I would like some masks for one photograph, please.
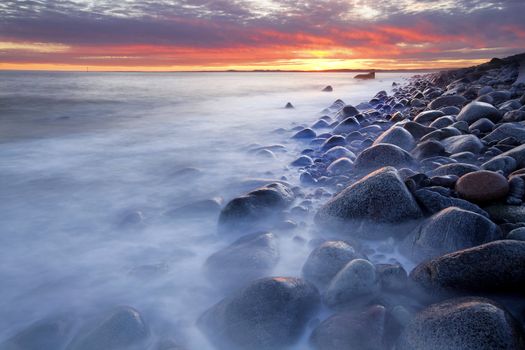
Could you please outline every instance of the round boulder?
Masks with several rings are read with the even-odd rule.
[[[484,118],[488,119],[495,123],[496,123],[501,119],[501,115],[497,108],[490,104],[485,102],[473,101],[462,108],[462,109],[457,117],[457,121],[464,121],[468,123],[468,124],[472,124],[478,120]]]
[[[298,341],[310,319],[315,313],[320,305],[320,294],[314,285],[299,278],[283,277],[261,278],[251,283],[231,296],[224,299],[206,311],[199,319],[197,323],[199,327],[208,337],[212,342],[225,349],[271,349],[289,347]]]
[[[415,166],[415,160],[408,152],[397,146],[390,144],[376,144],[361,152],[357,157],[354,164],[356,170],[361,172],[372,171],[386,166],[390,166],[398,168],[411,167]]]
[[[523,332],[515,319],[506,311],[490,300],[482,298],[467,297],[448,300],[440,303],[431,305],[417,314],[408,324],[397,341],[396,350],[482,350],[503,349],[516,350],[525,348]]]
[[[500,200],[505,199],[509,191],[509,187],[507,179],[499,173],[485,170],[480,170],[482,171],[471,172],[460,177],[455,186],[456,191],[460,197],[475,203],[488,203]]]
[[[411,133],[405,129],[401,127],[397,126],[393,126],[387,130],[378,137],[374,143],[374,145],[381,144],[390,144],[398,146],[406,151],[410,151],[415,145],[415,140]]]

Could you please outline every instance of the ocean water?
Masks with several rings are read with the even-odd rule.
[[[312,124],[333,101],[339,98],[354,105],[370,99],[378,90],[389,90],[393,81],[401,82],[412,74],[383,73],[372,81],[355,81],[349,73],[86,73],[0,72],[0,304],[0,342],[37,320],[59,314],[73,315],[79,324],[117,305],[130,305],[141,311],[152,332],[152,339],[173,338],[193,349],[213,348],[195,327],[195,320],[207,308],[232,291],[217,290],[202,274],[202,265],[208,256],[233,240],[217,234],[217,214],[198,213],[180,218],[168,215],[170,210],[196,201],[218,197],[226,201],[252,188],[256,182],[248,179],[278,179],[284,176],[293,184],[298,184],[298,171],[288,166],[304,146],[290,139],[293,126]],[[309,240],[309,227],[307,219],[293,234],[280,239],[282,257],[273,275],[298,276],[311,247],[292,240],[295,234]],[[282,145],[285,151],[276,150],[272,158],[253,151],[259,146]],[[334,87],[333,93],[320,92],[328,84]],[[283,109],[287,102],[293,103],[296,109]]]

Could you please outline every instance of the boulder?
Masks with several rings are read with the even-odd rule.
[[[343,107],[341,111],[341,115],[342,119],[349,118],[347,117],[352,117],[359,114],[359,110],[353,106],[351,105],[347,105]]]
[[[447,292],[452,293],[521,293],[525,287],[525,269],[517,268],[525,265],[525,242],[512,240],[499,240],[474,247],[447,254],[419,264],[410,274],[410,279],[430,294]]]
[[[325,152],[337,146],[345,146],[347,142],[346,141],[344,137],[339,135],[335,135],[330,137],[325,141],[323,143],[321,146],[321,151]]]
[[[230,245],[211,255],[205,262],[205,268],[207,275],[214,283],[224,287],[238,287],[258,278],[263,277],[271,273],[271,272],[279,260],[279,249],[277,237],[271,233],[257,233],[248,235],[242,237]]]
[[[484,207],[484,208],[494,222],[499,223],[525,223],[525,206],[521,205],[494,204]]]
[[[419,262],[426,259],[435,257],[458,250],[468,248],[486,243],[502,238],[500,233],[495,224],[485,217],[476,213],[454,207],[449,207],[435,214],[424,222],[406,237],[402,245],[402,251],[413,260]]]
[[[396,344],[396,350],[466,350],[521,349],[525,347],[523,331],[515,319],[505,310],[490,300],[484,298],[468,297],[466,298],[457,298],[430,305],[415,316],[404,329]]]
[[[356,157],[354,153],[346,148],[342,146],[337,146],[330,149],[326,152],[323,155],[323,157],[329,160],[335,160],[344,157],[354,160]]]
[[[436,130],[436,129],[432,127],[428,127],[418,123],[411,121],[404,123],[403,128],[406,129],[415,139],[419,140],[424,136]]]
[[[291,102],[287,102],[285,106],[286,109],[293,109],[294,107],[292,103]]]
[[[464,97],[460,95],[444,95],[446,96],[441,96],[435,99],[429,104],[429,108],[434,109],[438,109],[443,107],[452,106],[456,106],[461,107],[465,104],[467,103],[467,99]]]
[[[399,126],[393,126],[387,130],[378,137],[374,143],[374,145],[381,144],[390,144],[398,146],[406,151],[410,151],[415,146],[415,142],[414,138],[410,132]]]
[[[353,163],[351,159],[344,157],[338,159],[333,161],[327,168],[327,172],[332,175],[343,175],[348,173],[352,170],[353,166]]]
[[[295,134],[292,137],[292,138],[297,139],[312,139],[316,138],[316,134],[315,131],[309,128],[306,128],[299,131]]]
[[[420,141],[424,141],[432,139],[437,140],[442,140],[453,136],[457,136],[461,135],[461,132],[457,129],[451,126],[447,127],[433,131],[429,133],[422,137]]]
[[[429,110],[420,113],[415,117],[414,121],[421,124],[429,124],[431,123],[438,118],[442,117],[445,115],[442,111],[438,110]]]
[[[324,92],[332,92],[333,90],[332,86],[329,85],[327,86],[321,90]]]
[[[480,140],[474,135],[469,134],[463,135],[454,136],[446,138],[441,141],[446,151],[451,154],[463,152],[471,152],[476,154],[480,153],[484,146]]]
[[[447,116],[447,115],[434,120],[429,126],[437,129],[439,129],[452,125],[455,121],[451,116]]]
[[[499,173],[485,170],[481,170],[466,174],[460,177],[455,186],[456,191],[460,197],[469,201],[476,203],[488,203],[505,199],[509,191],[509,187],[507,179]]]
[[[484,141],[489,142],[498,142],[503,140],[509,137],[516,139],[520,144],[525,143],[525,127],[520,123],[506,123],[500,125],[489,134],[483,138]]]
[[[476,101],[473,101],[462,108],[462,109],[457,117],[457,121],[466,121],[469,125],[472,124],[478,120],[484,118],[488,119],[495,123],[497,123],[501,118],[500,112],[492,105],[488,103]]]
[[[291,163],[292,166],[301,167],[309,166],[313,164],[313,162],[312,158],[306,155],[301,155],[300,157],[295,160]]]
[[[222,210],[219,217],[219,224],[222,231],[235,230],[249,228],[253,228],[253,225],[270,219],[291,204],[296,197],[289,186],[282,183],[275,182],[252,191],[242,196],[232,199]]]
[[[376,144],[362,151],[357,157],[354,163],[355,170],[362,172],[372,171],[386,166],[390,166],[398,168],[408,167],[409,168],[415,166],[415,160],[409,153],[397,146],[389,144]]]
[[[94,325],[87,326],[76,335],[66,349],[71,350],[115,349],[125,349],[138,346],[146,341],[149,335],[149,330],[138,311],[130,307],[119,307],[109,313]]]
[[[334,133],[339,134],[343,134],[348,133],[352,131],[358,130],[361,126],[358,120],[354,117],[348,117],[339,123],[334,129]]]
[[[211,307],[200,317],[197,323],[199,327],[213,343],[224,349],[255,349],[260,350],[282,348],[293,345],[298,341],[311,317],[315,314],[320,305],[320,296],[314,285],[299,278],[283,277],[271,277],[257,280]]]
[[[319,350],[384,350],[384,344],[386,313],[385,307],[378,305],[373,305],[362,311],[346,311],[332,315],[317,326],[311,334],[310,341],[314,349]]]
[[[473,123],[469,126],[469,131],[471,132],[474,130],[478,130],[483,133],[486,133],[492,131],[495,125],[492,121],[486,118],[482,118]]]
[[[503,153],[496,158],[507,156],[511,157],[515,159],[517,168],[524,168],[525,166],[525,144],[523,144]]]
[[[490,216],[487,213],[476,205],[468,201],[462,199],[446,196],[428,188],[422,188],[415,191],[414,195],[421,207],[425,209],[428,213],[433,214],[437,213],[444,209],[451,207],[455,207],[477,213],[478,214],[486,217]]]
[[[304,278],[320,287],[326,286],[339,271],[349,262],[355,259],[363,257],[350,244],[344,241],[339,240],[337,241],[326,241],[312,251],[303,266],[302,270]]]
[[[422,159],[429,158],[437,156],[443,156],[447,154],[444,147],[440,141],[432,140],[428,140],[418,144],[411,153],[415,158],[420,160]]]
[[[405,221],[419,218],[422,214],[421,210],[394,168],[390,167],[385,167],[370,174],[342,191],[322,206],[315,216],[315,220],[319,225],[350,230],[349,223],[364,221],[375,223],[400,223]],[[369,232],[369,237],[373,236],[373,232]],[[381,236],[381,231],[374,232]]]
[[[525,241],[525,227],[519,227],[510,231],[506,238],[506,239],[511,240]]]
[[[516,162],[514,158],[507,156],[499,156],[492,159],[486,162],[481,165],[481,169],[495,172],[502,171],[506,176],[516,169]]]
[[[376,264],[376,269],[381,285],[382,291],[395,292],[400,292],[406,289],[408,279],[407,272],[401,265],[397,264]]]
[[[446,164],[442,165],[430,172],[431,176],[455,175],[459,177],[471,172],[478,171],[479,169],[477,166],[469,164],[461,163],[452,163],[450,164]]]
[[[375,266],[367,260],[363,259],[354,259],[344,266],[333,278],[323,296],[323,300],[326,305],[331,308],[342,308],[353,302],[359,298],[363,298],[367,299],[377,294],[380,289],[380,282],[376,272]]]

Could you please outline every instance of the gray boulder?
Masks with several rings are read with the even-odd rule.
[[[492,131],[495,125],[492,121],[486,118],[482,118],[473,123],[469,126],[469,131],[471,132],[474,130],[478,130],[483,133],[489,132]]]
[[[358,130],[360,128],[360,124],[356,118],[354,117],[349,117],[344,120],[337,125],[334,129],[334,133],[339,134],[343,134],[348,133],[352,131]]]
[[[323,157],[329,160],[335,160],[344,157],[354,160],[356,157],[354,153],[346,148],[342,146],[337,146],[330,149],[326,152],[323,155]]]
[[[418,123],[411,121],[407,121],[402,127],[408,131],[414,138],[414,139],[418,140],[425,136],[426,135],[436,130],[436,129],[432,127],[428,127]]]
[[[138,346],[146,341],[149,335],[149,330],[138,311],[130,307],[119,307],[105,316],[94,325],[87,326],[76,335],[66,349],[71,350],[116,349],[126,349]]]
[[[457,117],[457,121],[466,121],[469,125],[480,119],[486,118],[496,123],[501,119],[501,115],[497,108],[490,104],[485,102],[473,101],[462,108],[462,109]]]
[[[318,286],[322,287],[328,284],[337,273],[350,261],[362,257],[351,245],[344,241],[326,241],[312,251],[308,257],[302,269],[303,275],[305,279],[312,282]]]
[[[523,144],[503,153],[500,155],[494,158],[494,159],[507,156],[514,158],[516,162],[516,166],[517,168],[521,168],[525,167],[525,144]]]
[[[283,348],[293,345],[298,341],[311,317],[315,314],[320,305],[320,295],[314,285],[299,278],[283,277],[257,279],[233,295],[224,299],[206,311],[199,319],[197,323],[199,327],[213,343],[224,349],[258,349],[256,350]]]
[[[451,125],[456,121],[450,116],[443,116],[433,121],[430,125],[430,127],[435,127],[433,128],[440,129]]]
[[[235,230],[249,228],[253,228],[253,225],[263,222],[271,218],[291,204],[295,198],[294,194],[289,186],[276,182],[259,188],[239,197],[232,199],[222,210],[219,217],[219,223],[221,231]]]
[[[490,142],[501,141],[509,137],[512,137],[521,143],[525,143],[525,127],[520,123],[506,123],[500,125],[489,134],[482,139],[485,141]]]
[[[440,141],[434,140],[428,140],[420,143],[413,149],[411,153],[415,158],[420,160],[423,159],[438,156],[443,156],[447,154],[444,147]]]
[[[452,299],[431,305],[418,313],[407,325],[397,341],[396,350],[486,350],[501,349],[516,350],[525,348],[523,331],[515,319],[506,311],[490,300],[483,298],[468,297]]]
[[[377,275],[375,266],[367,260],[363,259],[355,259],[351,261],[337,273],[330,283],[327,289],[323,295],[323,300],[326,305],[331,308],[339,308],[344,307],[353,302],[357,299],[362,298],[368,299],[376,295],[380,289],[380,281]]]
[[[438,110],[430,110],[419,113],[415,118],[414,121],[421,124],[428,124],[432,123],[436,119],[445,115],[442,111]]]
[[[429,108],[434,109],[438,109],[444,107],[451,106],[455,106],[462,107],[465,103],[466,105],[467,100],[466,98],[460,95],[448,95],[444,96],[441,96],[435,99],[429,104]]]
[[[422,216],[421,210],[412,195],[408,190],[395,169],[391,167],[385,167],[372,173],[345,189],[322,206],[315,216],[316,223],[322,226],[331,227],[335,229],[343,229],[348,232],[351,228],[348,224],[364,221],[372,223],[399,223],[409,220],[416,219]],[[376,232],[381,238],[381,231],[368,232],[367,237],[373,237]]]
[[[415,268],[410,274],[410,279],[430,294],[443,292],[462,293],[521,293],[525,287],[525,269],[517,268],[525,265],[525,242],[510,240],[499,240],[475,247],[447,254],[422,263]]]
[[[374,143],[374,145],[381,144],[390,144],[398,146],[406,151],[410,151],[415,145],[415,140],[411,133],[399,126],[393,126],[387,130],[378,137]]]
[[[412,259],[418,262],[426,259],[431,258],[462,249],[468,248],[486,243],[502,238],[500,233],[495,224],[485,217],[476,213],[453,207],[449,207],[435,214],[424,222],[405,238],[402,245],[403,252]]]
[[[240,238],[230,245],[220,250],[209,257],[205,263],[205,269],[208,276],[214,283],[224,287],[238,287],[258,278],[263,277],[271,273],[271,272],[279,260],[279,247],[277,237],[271,233],[255,233]]]
[[[398,168],[410,167],[414,167],[416,163],[413,157],[408,152],[397,146],[390,144],[376,144],[362,151],[357,157],[354,163],[355,169],[360,172],[369,172],[386,166],[390,166]]]
[[[446,164],[442,165],[430,172],[430,176],[434,176],[455,175],[459,177],[471,172],[478,171],[479,167],[470,164],[460,163],[452,163],[450,164]]]
[[[316,132],[309,128],[305,128],[305,129],[299,131],[292,136],[292,138],[297,139],[312,139],[316,137]]]
[[[353,167],[353,163],[351,159],[344,157],[338,159],[333,161],[327,168],[327,172],[330,174],[335,175],[343,175],[349,173]]]
[[[452,154],[456,153],[465,152],[471,152],[476,154],[480,153],[484,146],[477,136],[468,134],[466,135],[452,136],[441,141],[446,151]]]
[[[422,188],[415,191],[414,195],[421,207],[425,209],[428,213],[434,214],[439,212],[444,209],[451,207],[456,207],[472,212],[476,213],[485,217],[489,216],[486,212],[476,205],[468,201],[459,198],[449,197],[427,188]]]

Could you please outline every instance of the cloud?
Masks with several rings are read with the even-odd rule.
[[[0,46],[0,61],[6,63],[32,63],[92,64],[137,65],[194,65],[196,61],[203,66],[226,65],[230,63],[259,65],[289,60],[322,59],[338,61],[343,60],[381,60],[386,63],[395,60],[400,62],[477,59],[512,54],[524,49],[525,23],[522,18],[525,8],[524,0],[487,1],[475,0],[400,0],[395,2],[388,0],[180,0],[130,0],[123,2],[104,0],[18,0],[0,2],[0,41],[10,45]]]

